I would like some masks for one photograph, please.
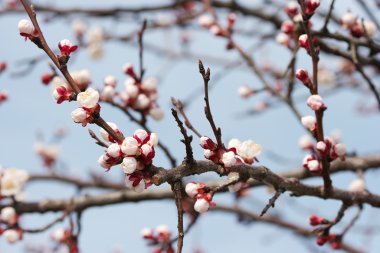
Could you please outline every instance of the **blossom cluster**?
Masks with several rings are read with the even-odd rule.
[[[10,206],[8,206],[1,209],[0,214],[0,236],[3,236],[8,243],[12,244],[17,242],[22,239],[23,233],[22,229],[20,228],[18,224],[19,220],[19,216],[14,208]]]
[[[372,36],[376,33],[377,29],[376,24],[371,21],[367,20],[363,20],[353,15],[351,11],[347,11],[340,19],[341,25],[344,29],[350,30],[351,35],[355,37],[359,38],[366,35],[371,36]]]
[[[212,141],[209,137],[203,136],[200,139],[200,145],[204,150],[204,154],[205,158],[215,163],[223,166],[228,171],[231,167],[235,165],[239,165],[245,163],[249,164],[253,164],[257,157],[261,152],[261,145],[257,144],[253,141],[249,140],[242,142],[237,139],[231,139],[228,144],[228,148],[226,149],[218,147],[216,143]]]
[[[210,193],[206,193],[205,189],[206,185],[203,183],[199,183],[191,182],[186,185],[185,190],[187,194],[190,198],[195,198],[196,200],[195,204],[194,205],[194,210],[200,213],[203,213],[208,211],[210,207],[211,206],[215,206],[215,204],[212,200],[212,194]]]
[[[133,136],[125,138],[122,142],[118,142],[111,137],[102,127],[100,133],[104,140],[111,143],[104,154],[99,157],[98,161],[100,165],[108,171],[114,165],[120,164],[126,176],[125,182],[127,187],[137,192],[141,192],[152,184],[149,172],[146,168],[150,166],[155,155],[155,148],[158,144],[158,138],[156,133],[149,133],[142,129],[139,129],[135,131]],[[116,133],[121,133],[115,123],[107,122]]]
[[[198,19],[198,22],[200,26],[209,30],[213,35],[221,37],[229,37],[233,32],[233,28],[237,17],[235,13],[230,13],[227,15],[226,26],[224,27],[216,20],[210,15],[208,14],[201,15]],[[229,42],[226,47],[227,49],[231,49],[235,46]]]
[[[152,253],[173,253],[175,252],[172,246],[172,244],[171,233],[166,225],[159,225],[155,230],[148,228],[146,228],[142,229],[141,234],[142,237],[149,242],[149,245],[156,246]]]
[[[305,150],[310,150],[311,154],[306,155],[303,160],[303,167],[313,173],[320,174],[322,169],[322,161],[321,163],[323,157],[327,157],[327,160],[330,162],[339,158],[344,161],[346,153],[346,149],[345,145],[337,142],[334,138],[326,137],[324,141],[320,141],[316,144],[313,143],[310,138],[306,137],[302,137],[299,142],[300,146]]]
[[[134,110],[142,113],[146,115],[150,115],[153,119],[157,120],[161,120],[164,116],[163,111],[157,104],[158,95],[157,88],[157,80],[153,78],[145,78],[144,80],[140,80],[135,73],[133,65],[128,63],[124,65],[122,69],[125,74],[129,76],[124,83],[124,90],[120,94],[120,98],[124,104]],[[113,86],[106,83],[104,89],[112,87]]]
[[[77,100],[80,106],[80,107],[71,112],[71,116],[74,122],[77,123],[81,123],[83,127],[84,126],[85,126],[93,120],[93,114],[98,114],[100,111],[100,105],[98,104],[100,96],[98,91],[93,89],[94,88],[87,88],[84,92],[80,92],[77,96]]]
[[[79,248],[77,244],[77,242],[72,235],[70,230],[65,228],[59,228],[55,230],[54,230],[52,234],[51,235],[51,239],[58,244],[56,245],[59,246],[65,246],[68,248],[68,252],[73,253],[77,253],[79,252]]]

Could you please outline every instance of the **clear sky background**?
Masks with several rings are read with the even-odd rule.
[[[104,150],[96,145],[87,133],[87,129],[73,123],[70,114],[77,106],[76,102],[57,105],[52,97],[52,88],[43,86],[40,81],[41,74],[49,71],[47,59],[38,63],[26,76],[15,78],[11,74],[24,68],[25,59],[43,54],[31,42],[26,42],[19,36],[17,26],[19,19],[26,18],[27,14],[0,15],[1,40],[0,45],[0,61],[9,61],[9,70],[0,76],[0,90],[8,90],[10,100],[0,106],[0,165],[26,169],[31,173],[41,173],[46,171],[32,148],[40,132],[48,142],[58,125],[67,128],[67,136],[61,143],[60,163],[64,163],[67,169],[62,173],[86,177],[89,171],[98,171],[106,178],[123,179],[117,167],[105,174],[96,161]],[[282,106],[257,116],[238,117],[239,113],[248,109],[265,97],[260,95],[243,101],[235,92],[240,85],[260,88],[260,83],[254,75],[242,66],[230,72],[217,82],[213,84],[213,73],[224,71],[220,64],[213,64],[204,59],[204,64],[212,69],[211,85],[218,85],[210,94],[215,120],[222,129],[224,142],[233,137],[243,140],[250,138],[263,145],[264,151],[259,158],[261,163],[277,172],[301,166],[304,154],[299,149],[297,143],[300,136],[306,133],[288,108]],[[80,239],[80,247],[83,253],[110,252],[116,248],[124,252],[150,252],[151,250],[140,237],[140,230],[145,227],[154,227],[165,223],[176,234],[176,209],[173,201],[153,201],[142,203],[135,203],[88,209],[83,215],[83,229]],[[236,217],[229,214],[209,213],[201,216],[197,224],[185,238],[185,253],[198,247],[208,253],[225,252],[285,252],[330,252],[329,246],[318,248],[314,242],[294,236],[291,232],[259,223],[239,224]],[[183,144],[179,142],[181,136],[170,114],[170,97],[183,98],[202,85],[196,60],[169,60],[146,51],[145,58],[146,76],[159,77],[160,104],[167,114],[162,122],[149,121],[149,126],[157,132],[160,140],[167,145],[180,161],[185,154]],[[338,128],[343,134],[343,141],[350,151],[356,151],[359,155],[379,152],[379,114],[359,115],[354,106],[363,101],[373,102],[372,94],[347,90],[338,92],[325,99],[328,106],[324,119],[326,134]],[[84,50],[79,50],[69,65],[70,70],[88,69],[91,73],[94,87],[100,88],[105,76],[112,74],[118,77],[120,89],[125,78],[120,67],[127,62],[138,64],[138,52],[134,45],[116,42],[107,42],[104,57],[99,61],[92,61]],[[332,219],[339,208],[340,202],[303,197],[299,199],[291,198],[287,192],[280,199],[270,214],[277,214],[302,226],[308,227],[307,219],[311,212]],[[225,51],[225,40],[213,37],[207,31],[197,30],[191,33],[193,40],[188,51],[235,60],[237,53]],[[25,192],[29,201],[50,198],[69,198],[75,194],[75,189],[56,183],[30,183]],[[257,62],[284,68],[288,63],[291,54],[273,42],[266,42],[252,52]],[[41,23],[47,41],[53,49],[58,41],[65,38],[75,41],[70,25],[73,17],[68,16]],[[169,1],[120,1],[76,1],[39,1],[64,7],[71,6],[93,7],[138,6],[163,3]],[[163,48],[180,51],[180,32],[176,29],[161,31],[148,31],[144,41]],[[118,22],[110,18],[82,18],[91,26],[98,26],[118,34],[124,34],[136,29],[135,17],[131,16]],[[206,135],[213,135],[203,112],[203,99],[199,94],[188,109],[188,115],[197,129]],[[375,253],[380,246],[378,233],[370,239],[354,228],[345,239],[353,245]],[[125,135],[130,135],[139,127],[128,121],[122,113],[104,104],[102,114],[106,120],[116,122]],[[264,188],[255,188],[241,206],[259,213],[270,196]],[[370,225],[379,228],[379,210],[366,206],[357,227]],[[55,218],[57,214],[33,215],[22,217],[21,224],[28,228],[40,226]],[[25,234],[24,243],[49,245],[49,231],[38,235]],[[380,174],[374,170],[365,176],[370,192],[380,194],[378,185]],[[355,174],[341,174],[332,178],[335,186],[345,188],[355,178]],[[360,15],[362,9],[343,0],[337,0],[337,13],[342,13],[350,8]],[[0,238],[0,253],[23,252],[23,243],[10,247]],[[257,20],[248,21],[239,15],[237,24],[247,29],[258,29]],[[216,197],[214,202],[222,204],[232,203],[232,195],[227,193]],[[159,150],[153,162],[157,165],[169,167],[167,160]],[[297,67],[310,67],[309,57],[301,51]],[[320,63],[333,70],[337,63],[323,54]],[[251,37],[243,37],[238,40],[247,48],[256,42]],[[202,151],[195,139],[194,144],[196,159],[203,159]],[[305,103],[296,104],[303,115],[311,114]],[[287,159],[278,162],[270,156],[271,151]],[[321,178],[306,181],[311,184],[322,184]],[[306,94],[298,82],[297,94]],[[321,7],[326,9],[331,2],[324,0]],[[157,13],[146,15],[149,20],[158,17]],[[245,1],[249,7],[257,1]],[[159,15],[170,18],[170,12]],[[352,211],[342,224],[347,224]],[[97,133],[98,127],[88,126]],[[48,16],[39,15],[39,21]],[[95,194],[101,191],[90,191]]]

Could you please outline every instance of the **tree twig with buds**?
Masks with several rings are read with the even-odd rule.
[[[275,194],[273,196],[269,201],[268,203],[264,208],[260,214],[260,218],[262,216],[268,211],[270,207],[274,208],[275,207],[275,203],[277,200],[281,195],[284,191],[284,190],[280,188],[281,189],[276,190]]]
[[[194,162],[192,146],[191,145],[193,138],[192,136],[188,136],[187,133],[186,129],[185,129],[181,120],[179,119],[177,111],[175,109],[171,109],[173,117],[177,123],[177,124],[180,129],[182,135],[185,138],[180,141],[183,142],[186,148],[186,155],[185,162],[190,164]]]
[[[179,113],[180,113],[184,120],[184,122],[187,128],[191,130],[196,136],[200,138],[203,135],[198,131],[196,130],[188,118],[184,110],[184,107],[182,101],[178,99],[172,97],[171,102],[172,100],[172,103],[176,108]]]

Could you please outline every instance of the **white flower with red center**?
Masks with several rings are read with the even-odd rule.
[[[362,192],[366,190],[365,183],[363,178],[358,178],[354,180],[350,183],[350,184],[348,188],[348,191],[355,192]]]
[[[213,19],[210,15],[204,14],[205,15],[201,15],[198,19],[198,22],[200,26],[206,28],[210,28],[214,23]]]
[[[239,96],[243,98],[247,98],[254,94],[255,92],[256,91],[252,89],[247,86],[241,86],[239,87],[237,92]]]
[[[116,77],[112,75],[108,75],[104,80],[104,84],[105,86],[109,86],[116,87],[117,81]]]
[[[12,226],[17,223],[18,217],[16,212],[14,208],[9,206],[8,207],[4,207],[1,211],[0,216],[0,220]]]
[[[64,86],[59,86],[61,87],[57,87],[53,92],[53,96],[54,98],[57,102],[57,104],[61,104],[63,101],[71,99],[70,98],[72,93],[67,90]]]
[[[100,134],[104,140],[111,142],[115,142],[115,141],[111,135],[109,135],[109,133],[105,130],[102,128],[100,128]],[[120,131],[115,123],[111,122],[107,122],[108,125],[113,129],[116,134],[120,133]]]
[[[315,117],[311,116],[305,116],[301,118],[302,125],[307,129],[312,132],[313,131],[316,129],[316,125],[317,123]]]
[[[128,174],[132,174],[137,168],[137,160],[133,157],[125,157],[122,162],[121,165],[121,166],[123,169],[124,173]]]
[[[33,25],[31,21],[29,20],[23,19],[19,21],[18,26],[19,31],[21,36],[24,36],[25,38],[29,38],[33,36],[35,34],[35,30]]]
[[[240,147],[241,143],[241,141],[239,139],[234,138],[230,140],[228,144],[228,149],[235,148],[237,151],[239,147]]]
[[[309,15],[313,15],[315,11],[318,7],[320,5],[320,1],[318,0],[307,0],[306,3],[306,13]]]
[[[200,146],[205,149],[214,150],[218,147],[217,146],[210,138],[206,136],[202,136],[200,139]]]
[[[261,145],[260,144],[256,144],[255,142],[251,140],[248,140],[241,143],[237,149],[237,154],[244,159],[245,162],[249,164],[252,164],[255,158],[261,153],[262,149]]]
[[[216,203],[212,202],[212,198],[211,194],[198,194],[196,197],[197,199],[194,205],[194,210],[200,213],[203,213],[208,211],[210,207],[211,206],[215,206],[215,204]]]
[[[284,20],[281,26],[281,31],[286,34],[292,34],[294,32],[295,26],[293,22],[289,20],[285,20],[285,22]]]
[[[86,121],[87,117],[87,111],[82,108],[79,108],[75,109],[75,110],[71,112],[71,116],[74,122],[77,123],[82,123]]]
[[[79,103],[81,107],[89,108],[93,108],[98,105],[97,104],[100,96],[98,91],[97,91],[92,88],[88,88],[86,91],[82,92],[80,92],[77,96],[77,100]]]
[[[323,110],[327,108],[326,107],[321,96],[319,95],[311,95],[307,100],[307,104],[312,110],[317,111]]]
[[[287,34],[283,33],[279,33],[276,37],[276,42],[283,46],[288,47],[289,45],[290,38]]]
[[[70,56],[71,53],[77,50],[78,46],[77,45],[73,45],[68,39],[62,39],[58,44],[58,48],[60,49],[62,57],[63,56]]]
[[[128,156],[132,156],[136,155],[138,148],[139,143],[138,142],[135,138],[131,137],[126,137],[123,141],[123,142],[121,146],[121,150],[124,154]]]
[[[13,229],[8,229],[4,231],[2,235],[8,243],[13,244],[21,240],[21,231],[20,231]]]
[[[141,129],[137,129],[134,133],[134,137],[141,145],[141,143],[145,143],[145,141],[148,141],[149,135],[145,130]]]
[[[206,185],[203,183],[199,183],[191,182],[186,185],[185,190],[187,194],[190,198],[192,198],[196,197],[196,195],[205,193],[204,192],[204,189]]]

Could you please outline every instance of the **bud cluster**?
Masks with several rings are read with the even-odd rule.
[[[108,142],[112,142],[108,147],[105,153],[98,160],[99,164],[108,171],[114,165],[120,164],[126,176],[125,182],[127,187],[137,192],[141,192],[152,184],[150,174],[147,168],[150,166],[155,155],[155,148],[158,144],[158,138],[156,133],[149,133],[142,129],[137,129],[132,137],[127,137],[120,143],[116,142],[104,129],[100,129],[100,133],[104,140]],[[109,124],[117,134],[121,134],[120,131],[114,123],[109,122]]]
[[[210,207],[211,206],[215,206],[215,204],[212,200],[212,194],[210,193],[206,193],[205,191],[205,187],[206,187],[204,183],[199,183],[191,182],[186,185],[185,190],[187,194],[190,198],[195,198],[196,200],[195,204],[194,205],[194,210],[200,213],[203,213],[208,211]]]
[[[142,238],[148,241],[149,245],[154,246],[155,246],[154,253],[173,253],[175,252],[172,246],[172,243],[171,234],[167,226],[165,225],[159,225],[155,230],[148,228],[146,228],[142,229],[141,234]]]
[[[309,170],[311,172],[316,174],[320,174],[322,169],[322,157],[326,157],[329,162],[333,161],[339,158],[344,161],[346,153],[346,148],[344,144],[338,143],[333,139],[327,136],[324,141],[319,141],[315,146],[310,139],[306,139],[306,137],[302,137],[302,143],[300,140],[300,144],[303,149],[310,150],[311,154],[306,155],[303,160],[303,164],[304,168]]]
[[[23,232],[18,223],[19,221],[19,216],[14,208],[10,206],[8,206],[1,209],[0,214],[0,236],[3,236],[8,243],[13,244],[22,239]]]
[[[79,104],[81,107],[78,108],[74,110],[71,114],[72,118],[75,123],[81,123],[83,127],[87,125],[87,124],[93,120],[93,115],[95,114],[99,114],[100,110],[100,105],[98,104],[100,95],[98,91],[93,89],[94,88],[87,88],[84,92],[80,92],[77,96],[77,100]]]
[[[9,197],[13,197],[17,199],[21,199],[22,197],[22,191],[29,177],[29,175],[27,171],[14,168],[0,168],[0,199],[2,198]]]
[[[34,149],[36,153],[40,156],[43,162],[43,165],[48,168],[52,168],[56,162],[60,152],[59,148],[57,145],[53,144],[45,146],[42,142],[36,142],[34,145]]]

